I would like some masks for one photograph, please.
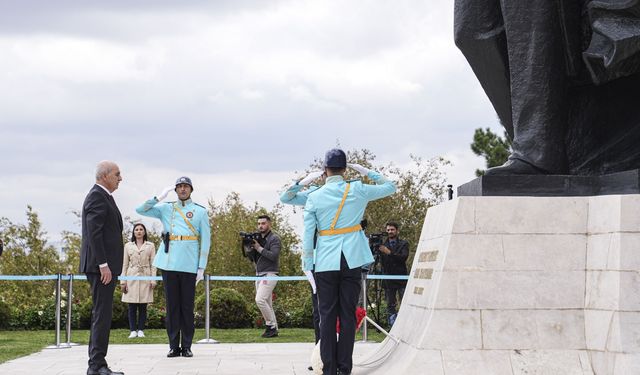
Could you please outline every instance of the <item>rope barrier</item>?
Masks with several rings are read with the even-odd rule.
[[[256,281],[265,280],[288,281],[303,281],[307,280],[306,276],[220,276],[210,275],[210,281]],[[0,275],[0,281],[26,281],[49,280],[57,280],[58,276],[56,275]],[[372,280],[408,280],[409,276],[405,275],[371,275],[367,274],[367,279]],[[118,276],[117,280],[157,281],[161,281],[163,277],[157,276]],[[68,281],[72,276],[74,280],[86,280],[86,275],[61,275],[61,280]]]

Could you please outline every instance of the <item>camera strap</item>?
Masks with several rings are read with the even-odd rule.
[[[339,206],[335,216],[329,229],[325,230],[321,230],[317,233],[321,236],[333,235],[344,234],[358,231],[362,229],[361,225],[359,224],[350,227],[342,228],[335,229],[335,226],[340,215],[346,200],[348,193],[350,189],[350,183],[347,183],[345,191],[343,195],[342,200]]]

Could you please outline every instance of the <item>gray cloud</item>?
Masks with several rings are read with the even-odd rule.
[[[265,203],[275,202],[287,171],[301,170],[339,140],[344,149],[369,148],[385,162],[407,163],[409,152],[424,156],[448,155],[459,164],[449,173],[459,182],[472,178],[479,160],[468,151],[474,127],[498,126],[490,105],[452,39],[452,7],[449,0],[421,1],[404,0],[395,2],[285,1],[145,1],[141,2],[109,1],[4,2],[0,4],[0,100],[1,200],[10,202],[0,215],[20,219],[27,203],[43,211],[52,233],[72,225],[63,212],[79,208],[95,163],[105,158],[121,162],[126,180],[120,196],[127,209],[160,187],[177,174],[190,173],[210,182],[204,187],[219,196],[234,190]],[[12,192],[12,183],[29,184],[17,197]],[[271,181],[265,186],[251,181],[257,178]],[[64,191],[64,201],[55,200]],[[214,180],[225,179],[221,186]]]

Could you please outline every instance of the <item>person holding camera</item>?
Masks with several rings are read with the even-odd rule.
[[[270,277],[277,276],[279,272],[279,256],[281,248],[281,241],[279,236],[271,231],[271,218],[267,215],[260,215],[257,220],[258,238],[253,238],[251,242],[243,241],[245,255],[254,262],[255,269],[257,277]],[[273,305],[272,293],[277,284],[277,280],[264,279],[256,281],[255,285],[256,289],[255,301],[264,319],[266,327],[265,331],[261,336],[264,338],[278,337],[278,328],[277,321]]]
[[[304,213],[303,262],[304,270],[311,270],[315,265],[315,273],[321,322],[320,327],[321,334],[320,349],[324,375],[350,374],[353,366],[352,356],[356,329],[356,309],[361,287],[361,267],[374,261],[368,242],[360,224],[369,201],[379,199],[393,194],[396,190],[395,184],[378,173],[356,164],[348,164],[356,171],[374,181],[375,185],[365,184],[360,181],[345,181],[344,176],[347,166],[346,153],[339,149],[330,149],[325,156],[324,167],[327,178],[324,185],[307,196]],[[338,316],[340,320],[340,336],[336,338],[336,323]],[[314,238],[317,233],[317,242],[314,247]]]
[[[379,248],[382,267],[382,273],[386,275],[408,275],[406,263],[409,253],[409,246],[407,241],[398,238],[399,232],[397,222],[388,222],[386,226],[387,240]],[[382,285],[385,291],[385,297],[387,305],[387,313],[389,325],[392,327],[397,317],[397,300],[401,301],[407,284],[407,280],[383,280]]]
[[[195,287],[197,282],[203,279],[208,258],[210,243],[210,227],[207,209],[191,200],[193,186],[190,177],[179,177],[174,186],[167,187],[158,195],[148,200],[135,210],[138,214],[159,219],[163,224],[162,242],[153,262],[153,266],[161,270],[166,302],[166,325],[170,348],[167,357],[193,357],[191,346],[195,329],[194,318]],[[177,202],[160,203],[171,191],[175,191],[179,199]]]

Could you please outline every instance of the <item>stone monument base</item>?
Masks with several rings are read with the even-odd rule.
[[[640,195],[612,195],[587,197],[460,197],[429,209],[413,263],[411,274],[397,320],[387,339],[368,355],[355,362],[354,374],[422,374],[437,375],[468,374],[507,375],[542,374],[640,375]]]

